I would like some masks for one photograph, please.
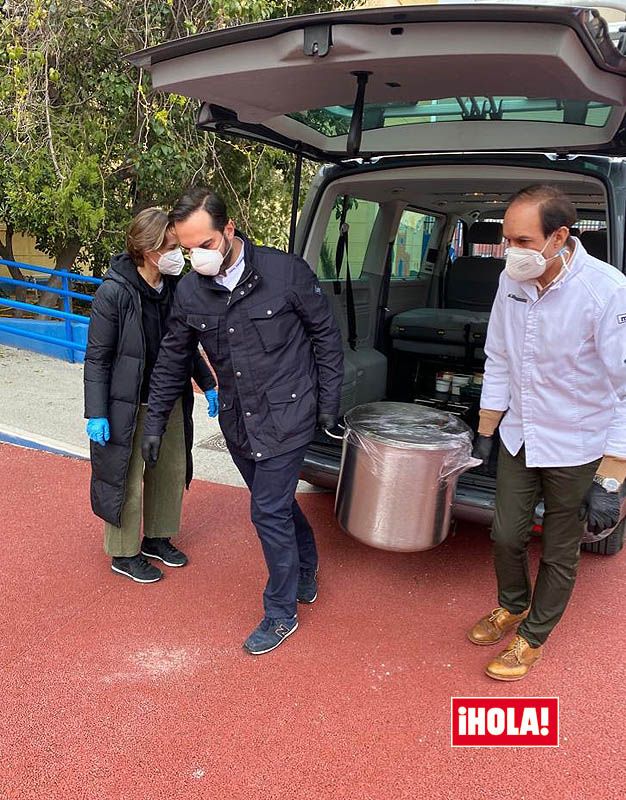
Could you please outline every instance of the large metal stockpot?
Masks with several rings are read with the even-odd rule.
[[[346,415],[341,469],[335,507],[337,519],[346,532],[362,542],[380,549],[409,552],[429,549],[441,543],[448,535],[452,504],[458,476],[464,471],[481,463],[471,457],[472,433],[468,426],[452,414],[415,404],[379,402],[356,407]]]

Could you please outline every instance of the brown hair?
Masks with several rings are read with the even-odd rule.
[[[138,213],[131,222],[126,235],[126,248],[134,263],[138,266],[142,265],[144,253],[158,250],[162,247],[170,224],[167,213],[159,207],[150,207]]]
[[[517,192],[509,201],[509,207],[517,202],[527,202],[536,203],[539,207],[539,213],[544,235],[547,237],[555,231],[564,226],[570,228],[577,222],[577,215],[575,207],[563,192],[554,186],[543,184],[537,184],[525,188]]]
[[[222,197],[208,187],[198,186],[189,189],[178,201],[170,213],[169,218],[171,223],[184,222],[197,210],[204,209],[211,218],[214,229],[223,232],[229,220],[226,204]]]

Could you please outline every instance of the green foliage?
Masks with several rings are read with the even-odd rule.
[[[290,157],[266,147],[221,140],[196,130],[194,122],[197,103],[182,97],[154,92],[148,76],[123,61],[123,56],[138,49],[205,30],[295,14],[332,10],[351,5],[330,2],[250,0],[97,0],[5,0],[0,22],[0,217],[14,229],[34,236],[40,249],[62,262],[74,254],[100,274],[111,253],[123,248],[123,232],[135,211],[152,204],[169,206],[189,183],[206,181],[227,197],[233,218],[255,239],[284,247],[287,239],[293,164]]]
[[[320,259],[318,267],[318,274],[320,278],[329,280],[332,279],[336,279],[336,268],[334,256],[331,252],[330,247],[326,240],[322,244],[320,254]]]

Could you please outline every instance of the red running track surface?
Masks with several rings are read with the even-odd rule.
[[[482,673],[492,650],[473,646],[464,638],[467,627],[496,604],[487,530],[465,526],[434,551],[408,555],[382,553],[350,540],[335,524],[330,495],[305,495],[300,499],[316,530],[321,554],[320,597],[314,606],[301,608],[298,633],[272,654],[253,659],[242,651],[241,643],[261,616],[261,593],[265,577],[259,544],[249,521],[246,491],[197,481],[185,499],[183,547],[191,559],[187,568],[169,571],[159,584],[140,586],[113,574],[101,549],[101,522],[91,515],[88,500],[89,464],[72,459],[0,445],[3,566],[0,575],[0,673],[2,685],[0,724],[0,799],[79,798],[144,800],[211,798],[342,800],[579,798],[605,800],[624,797],[624,573],[624,554],[611,558],[584,555],[573,600],[536,670],[522,684],[495,683]],[[558,695],[561,700],[561,748],[549,750],[450,749],[449,710],[451,695]]]

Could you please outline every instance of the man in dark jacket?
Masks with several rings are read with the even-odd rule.
[[[257,247],[236,230],[222,199],[206,188],[196,188],[187,193],[169,215],[182,246],[189,249],[193,271],[182,279],[175,296],[168,335],[164,338],[153,374],[144,437],[144,459],[154,464],[168,416],[188,372],[188,362],[200,341],[218,377],[220,425],[230,452],[252,494],[251,516],[261,541],[269,573],[264,596],[265,617],[243,645],[253,655],[272,650],[297,629],[297,601],[311,603],[317,597],[317,555],[313,532],[294,497],[305,452],[317,426],[330,429],[336,425],[343,377],[343,351],[341,335],[326,298],[312,270],[303,259],[268,247]]]

